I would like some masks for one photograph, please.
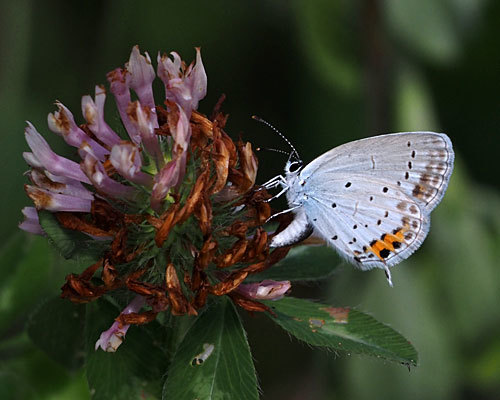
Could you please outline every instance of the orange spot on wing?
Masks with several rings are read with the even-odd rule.
[[[371,251],[382,261],[384,261],[384,259],[380,254],[380,253],[382,250],[387,248],[385,242],[381,240],[378,240],[367,249]]]
[[[383,262],[388,257],[382,257],[381,252],[382,250],[386,249],[394,253],[399,246],[394,247],[394,243],[398,243],[400,244],[404,242],[404,233],[409,228],[405,226],[394,233],[393,234],[389,233],[382,235],[380,240],[376,240],[372,242],[365,252],[371,251],[373,253]]]

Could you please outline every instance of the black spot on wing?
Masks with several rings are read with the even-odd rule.
[[[389,256],[390,252],[390,250],[386,248],[385,248],[381,250],[380,251],[380,257],[385,258],[387,258]]]

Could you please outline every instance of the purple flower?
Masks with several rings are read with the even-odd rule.
[[[95,349],[96,351],[99,347],[103,350],[107,352],[115,352],[122,343],[128,330],[130,326],[129,324],[122,324],[116,320],[109,329],[101,333],[100,337],[95,344]],[[145,303],[144,297],[140,296],[136,296],[132,301],[120,314],[125,314],[136,313],[142,308]]]
[[[58,214],[53,220],[61,229],[81,232],[87,237],[74,237],[74,244],[83,248],[96,247],[100,258],[79,274],[68,274],[60,296],[80,304],[93,301],[109,293],[128,291],[137,296],[116,319],[110,328],[102,333],[94,348],[115,352],[122,342],[130,325],[149,323],[164,311],[176,315],[197,315],[206,305],[208,296],[229,296],[234,303],[249,311],[270,311],[269,307],[256,300],[281,298],[290,288],[290,282],[265,281],[260,283],[244,284],[248,275],[269,267],[285,256],[288,249],[269,250],[268,235],[262,226],[272,213],[265,191],[255,189],[257,161],[251,145],[240,140],[235,143],[225,130],[227,118],[220,110],[223,97],[217,103],[210,118],[196,111],[199,102],[207,93],[207,78],[198,48],[195,62],[186,65],[175,51],[169,56],[158,57],[158,65],[153,67],[150,57],[136,46],[132,50],[127,64],[107,74],[110,92],[121,120],[115,125],[108,116],[117,113],[105,111],[106,89],[100,85],[95,86],[95,96],[85,95],[81,100],[81,116],[75,115],[60,102],[56,102],[58,110],[48,115],[48,127],[70,145],[68,153],[76,156],[70,159],[55,154],[40,133],[29,122],[25,132],[30,151],[22,155],[31,168],[25,175],[31,180],[24,188],[35,206],[22,209],[25,219],[20,225],[22,230],[44,235],[56,242],[60,239],[50,231],[44,232],[40,225],[41,209]],[[165,86],[165,97],[155,101],[153,87],[157,74]],[[148,311],[139,312],[147,302]]]
[[[283,281],[265,280],[259,283],[241,284],[237,289],[238,292],[246,297],[253,299],[260,300],[278,300],[284,297],[285,294],[291,287],[290,281]]]

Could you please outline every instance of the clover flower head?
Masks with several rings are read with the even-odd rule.
[[[240,141],[234,142],[225,131],[227,116],[220,112],[220,101],[210,118],[196,110],[207,91],[207,78],[198,47],[195,61],[188,65],[175,52],[157,57],[156,73],[148,53],[143,54],[135,45],[127,63],[106,75],[121,123],[115,127],[104,115],[107,92],[103,85],[95,85],[94,96],[82,96],[81,107],[84,123],[60,102],[56,102],[56,110],[48,115],[48,127],[74,149],[79,159],[71,159],[56,154],[33,125],[28,122],[24,135],[31,151],[22,154],[30,168],[27,174],[30,181],[24,188],[35,206],[22,209],[25,219],[20,225],[21,229],[35,234],[52,235],[46,228],[47,221],[55,222],[60,229],[78,234],[78,247],[98,249],[96,261],[81,273],[67,275],[61,296],[77,303],[90,302],[106,294],[121,293],[129,302],[109,329],[102,333],[94,347],[116,352],[131,325],[151,322],[159,313],[168,312],[174,315],[196,315],[211,296],[229,296],[233,302],[250,311],[265,311],[269,308],[258,300],[280,299],[290,288],[290,282],[244,283],[247,277],[274,264],[286,255],[288,248],[269,250],[268,233],[261,227],[270,216],[267,191],[254,189],[258,163],[251,144]],[[159,105],[153,96],[153,83],[158,75],[164,85],[165,95]]]

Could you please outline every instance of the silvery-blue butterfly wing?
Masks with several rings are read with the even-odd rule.
[[[345,144],[335,148],[314,160],[301,171],[296,189],[304,194],[303,210],[316,234],[322,237],[342,255],[363,269],[377,267],[386,269],[408,257],[421,245],[429,230],[430,212],[441,200],[447,187],[453,167],[454,155],[450,139],[444,134],[429,132],[409,132],[372,137]]]

